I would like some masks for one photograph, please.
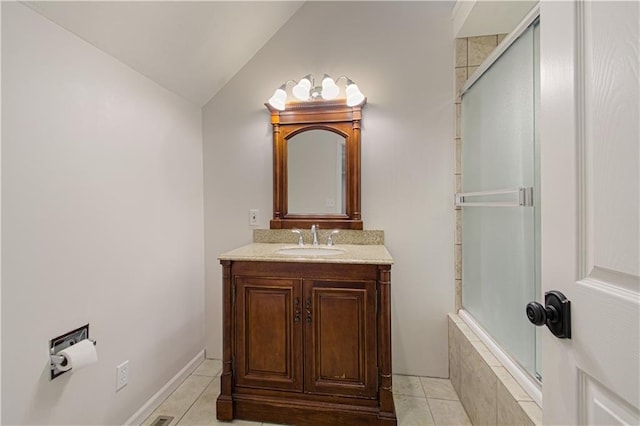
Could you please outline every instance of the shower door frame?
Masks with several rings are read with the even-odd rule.
[[[503,350],[498,342],[478,324],[477,320],[463,307],[458,313],[465,321],[483,340],[487,346],[509,372],[538,405],[542,406],[542,382],[539,372],[542,348],[540,335],[542,330],[536,330],[535,356],[536,360],[536,378],[524,368],[507,353]],[[469,193],[455,193],[455,205],[463,207],[504,207],[509,208],[526,206],[539,205],[539,194],[534,197],[532,187],[518,187],[514,188],[505,188],[500,190]],[[462,87],[459,94],[461,98],[503,54],[510,48],[512,44],[540,18],[540,5],[536,4],[512,32],[511,31],[478,68]],[[517,194],[516,200],[511,201],[480,202],[469,201],[469,197],[506,194]],[[542,292],[538,282],[535,291],[535,297],[538,301],[542,301]],[[538,149],[537,132],[534,121],[534,133],[536,149]],[[536,256],[540,256],[540,242],[536,240]]]

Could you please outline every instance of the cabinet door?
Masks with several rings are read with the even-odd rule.
[[[305,393],[340,395],[375,398],[377,377],[376,328],[376,284],[372,281],[336,281],[304,280],[305,365]]]
[[[235,382],[236,386],[256,387],[267,389],[302,391],[302,317],[303,311],[301,295],[301,279],[286,279],[247,277],[236,277],[236,308],[235,312],[236,326],[236,344],[235,353],[236,361]]]

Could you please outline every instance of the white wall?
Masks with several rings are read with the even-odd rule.
[[[206,340],[208,357],[221,357],[221,269],[215,257],[221,252],[251,242],[251,230],[248,225],[248,208],[260,208],[260,227],[268,229],[272,208],[272,144],[269,114],[263,104],[283,81],[298,78],[310,72],[320,79],[324,71],[336,77],[345,74],[355,80],[369,99],[363,113],[362,151],[362,211],[366,229],[385,229],[387,245],[396,262],[392,270],[393,369],[395,373],[448,377],[446,313],[453,311],[454,291],[453,247],[454,225],[453,194],[454,190],[453,95],[453,41],[451,17],[452,3],[424,2],[308,2],[204,108],[206,308]]]
[[[121,424],[204,348],[202,134],[200,109],[161,87],[20,4],[2,2],[2,382],[2,424]],[[88,322],[92,338],[98,339],[98,363],[49,382],[48,340]],[[130,384],[115,392],[115,366],[125,360],[130,360]]]

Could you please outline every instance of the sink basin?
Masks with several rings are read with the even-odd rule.
[[[294,256],[326,256],[343,254],[344,251],[336,248],[326,247],[296,247],[294,248],[286,248],[278,250],[277,253],[280,254]]]

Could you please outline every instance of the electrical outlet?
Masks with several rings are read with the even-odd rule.
[[[122,363],[116,367],[116,392],[122,388],[128,384],[129,372],[129,361],[127,360]]]
[[[258,225],[259,219],[259,210],[257,209],[250,209],[249,212],[249,224],[250,226],[254,226]]]

